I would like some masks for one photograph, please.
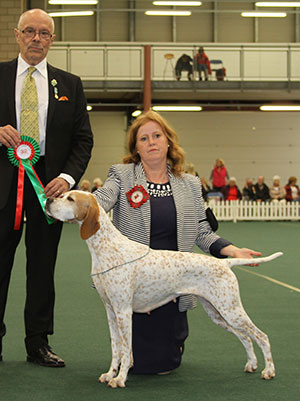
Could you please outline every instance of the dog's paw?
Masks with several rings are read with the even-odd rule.
[[[120,387],[122,388],[126,387],[125,384],[125,382],[121,379],[117,377],[116,377],[114,378],[113,378],[109,381],[107,385],[112,388],[116,388]]]
[[[266,368],[262,371],[261,378],[265,380],[269,380],[275,377],[275,371],[274,366]]]
[[[256,371],[257,367],[257,363],[255,362],[247,362],[246,366],[245,364],[244,372],[248,373],[252,373]]]
[[[103,383],[108,383],[112,380],[112,376],[110,374],[106,373],[102,374],[98,379],[98,382]]]

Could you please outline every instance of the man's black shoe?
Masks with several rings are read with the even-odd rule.
[[[33,353],[29,355],[27,355],[27,362],[38,364],[38,365],[48,367],[64,367],[65,365],[64,360],[63,360],[54,353],[49,346],[43,346]]]

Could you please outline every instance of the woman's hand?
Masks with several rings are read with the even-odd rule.
[[[228,246],[223,248],[220,253],[225,256],[229,256],[235,258],[241,258],[246,259],[253,258],[253,256],[258,256],[258,257],[262,255],[261,252],[255,251],[251,249],[245,248],[239,248],[235,246],[231,245]],[[250,264],[250,266],[258,266],[258,264],[252,263],[254,264]]]

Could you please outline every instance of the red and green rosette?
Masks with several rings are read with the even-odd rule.
[[[32,138],[28,136],[21,136],[21,143],[15,148],[8,148],[7,152],[9,160],[14,166],[18,167],[18,179],[17,190],[16,211],[14,229],[19,231],[20,227],[23,207],[24,181],[25,172],[26,173],[35,191],[42,208],[45,214],[45,216],[49,224],[53,223],[55,220],[48,216],[45,212],[46,197],[43,185],[33,167],[34,164],[39,160],[40,154],[40,149],[38,143]]]
[[[138,208],[144,204],[150,197],[150,196],[147,191],[146,191],[142,185],[135,185],[134,187],[129,190],[126,194],[128,200],[132,208]]]

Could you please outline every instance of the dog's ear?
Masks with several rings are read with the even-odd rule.
[[[87,213],[85,217],[81,226],[80,233],[82,240],[86,240],[96,233],[100,227],[99,220],[99,210],[96,199],[91,195],[89,199],[90,199],[90,201]]]

